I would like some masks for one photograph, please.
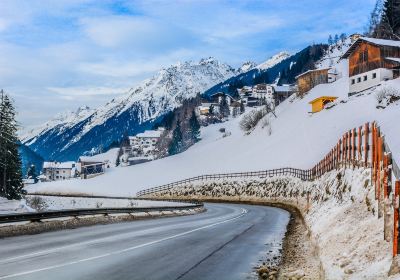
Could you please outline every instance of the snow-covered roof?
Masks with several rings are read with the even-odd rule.
[[[349,57],[350,55],[356,48],[361,42],[366,42],[379,46],[385,46],[396,47],[400,48],[400,41],[388,40],[384,39],[380,39],[365,37],[361,37],[357,39],[341,57],[341,59],[345,59]]]
[[[274,90],[277,92],[288,92],[292,90],[292,86],[290,85],[280,85],[282,86],[277,85],[273,85]]]
[[[147,130],[142,133],[137,134],[136,137],[143,138],[159,138],[161,135],[162,131],[160,130]]]
[[[389,57],[385,57],[385,59],[386,59],[396,62],[400,63],[400,58]]]
[[[296,76],[295,79],[299,78],[300,77],[309,73],[319,71],[328,70],[331,68],[329,67],[326,68],[312,69],[302,73]]]
[[[43,164],[43,168],[47,168],[64,169],[70,169],[74,168],[76,163],[73,161],[70,161],[66,162],[44,162]]]

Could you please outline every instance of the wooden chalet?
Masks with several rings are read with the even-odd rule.
[[[328,83],[328,70],[331,68],[323,68],[325,69],[321,69],[309,70],[297,76],[296,77],[297,84],[298,88],[298,94],[299,96],[303,96],[310,90],[314,87],[319,84]]]
[[[382,81],[399,77],[400,61],[400,41],[399,41],[360,37],[353,43],[346,53],[342,55],[341,59],[348,59],[349,63],[349,68],[350,86],[349,84],[350,95],[378,85]]]

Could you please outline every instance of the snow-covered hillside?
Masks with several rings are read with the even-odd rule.
[[[266,61],[256,66],[258,69],[263,70],[268,69],[276,65],[282,61],[290,57],[291,56],[288,52],[284,51],[282,51],[275,55],[274,55]]]
[[[348,78],[345,76],[334,83],[318,85],[313,89],[302,99],[293,97],[280,104],[276,109],[277,118],[270,116],[271,128],[271,136],[268,128],[262,128],[261,124],[249,136],[242,132],[239,127],[240,117],[221,124],[211,125],[202,129],[202,140],[183,153],[155,161],[129,167],[112,169],[107,174],[88,180],[73,180],[66,182],[45,183],[34,186],[29,190],[77,192],[104,194],[132,195],[139,190],[194,176],[212,173],[260,170],[283,167],[310,168],[323,157],[344,133],[350,129],[375,120],[381,125],[383,131],[396,159],[400,163],[400,142],[398,138],[400,111],[400,101],[395,102],[384,109],[377,109],[376,92],[385,87],[392,87],[400,90],[400,79],[385,82],[376,89],[359,96],[348,97]],[[333,107],[312,115],[309,101],[323,95],[331,95],[339,97]],[[232,134],[225,138],[218,130],[223,127]]]
[[[73,160],[93,148],[98,149],[102,147],[106,147],[113,141],[120,139],[124,132],[134,133],[142,131],[150,126],[159,117],[181,104],[184,99],[190,98],[221,82],[239,73],[228,65],[220,62],[212,57],[195,62],[186,62],[177,64],[161,70],[151,78],[144,81],[139,85],[129,90],[127,94],[112,100],[106,104],[94,110],[86,107],[80,109],[76,112],[71,112],[60,115],[45,124],[22,135],[22,141],[44,157],[62,160],[68,159]]]

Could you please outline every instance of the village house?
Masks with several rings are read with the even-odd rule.
[[[341,59],[348,59],[349,63],[349,95],[351,95],[379,85],[383,81],[399,77],[400,61],[400,41],[396,41],[372,38],[360,37],[353,43],[346,53],[342,55]]]
[[[298,94],[299,96],[303,96],[310,90],[319,84],[328,83],[328,70],[331,68],[325,68],[321,69],[309,70],[297,76],[296,77],[297,84],[298,88]]]
[[[249,96],[252,95],[253,91],[253,88],[250,86],[243,86],[242,88],[238,89],[238,93],[241,98],[245,96]]]
[[[42,177],[44,177],[44,181],[49,181],[68,180],[68,179],[76,177],[78,173],[77,167],[75,162],[71,161],[67,161],[69,162],[44,162],[43,164]]]
[[[132,165],[156,159],[157,153],[157,142],[161,139],[162,135],[165,129],[161,127],[156,130],[147,130],[134,136],[129,136],[129,145],[122,147],[122,152],[121,161],[126,165]]]
[[[241,110],[241,103],[237,101],[235,101],[230,104],[230,114],[234,117],[238,116],[239,114],[240,116]]]
[[[256,98],[261,99],[267,100],[270,102],[272,102],[274,98],[273,96],[274,92],[274,88],[273,86],[268,84],[262,83],[263,84],[258,84],[253,87],[253,89],[252,96]]]
[[[82,179],[87,179],[95,177],[104,173],[105,173],[106,169],[110,167],[110,164],[108,160],[104,161],[105,160],[100,160],[95,157],[87,156],[82,156],[78,158],[78,163],[77,165],[79,173]]]
[[[233,97],[226,93],[222,92],[218,92],[216,93],[215,93],[210,96],[212,103],[216,104],[220,104],[225,97],[225,99],[228,105],[232,104],[230,103],[234,101],[235,101]]]
[[[219,112],[219,104],[217,103],[206,102],[202,102],[201,105],[196,108],[196,114],[199,116],[206,116],[210,114],[212,112],[216,114],[220,113]]]
[[[276,105],[280,103],[292,95],[296,90],[296,86],[288,84],[285,84],[281,85],[274,85],[272,86],[274,91],[274,97],[275,103]]]
[[[147,130],[134,136],[130,136],[129,138],[130,146],[141,151],[143,156],[149,157],[153,156],[156,149],[156,145],[165,129],[163,128],[159,128],[156,130]]]

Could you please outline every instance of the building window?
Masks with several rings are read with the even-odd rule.
[[[360,83],[361,81],[361,77],[358,77],[357,79],[357,83]]]
[[[355,84],[355,79],[352,79],[351,82],[351,84]]]
[[[363,76],[363,80],[366,81],[367,81],[367,76],[365,76],[367,75]]]
[[[377,74],[375,73],[372,74],[372,79],[375,79],[377,76]]]

